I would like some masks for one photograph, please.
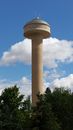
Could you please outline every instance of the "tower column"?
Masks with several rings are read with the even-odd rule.
[[[43,48],[42,44],[43,40],[42,41],[42,36],[39,36],[37,35],[33,37],[32,40],[32,101],[33,105],[32,103],[33,106],[36,105],[37,99],[37,94],[39,93],[43,93],[43,78],[42,80],[43,74],[43,68],[42,53],[42,46]]]

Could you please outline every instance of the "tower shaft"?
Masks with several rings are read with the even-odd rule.
[[[32,42],[32,104],[33,106],[36,105],[37,99],[37,94],[39,93],[43,93],[43,78],[42,80],[43,74],[43,69],[42,54],[42,49],[43,45],[42,47],[42,41],[43,41],[41,36],[37,36],[37,35],[33,37]]]

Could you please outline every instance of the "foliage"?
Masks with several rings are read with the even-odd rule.
[[[30,97],[27,97],[27,99],[24,98],[24,95],[21,95],[19,92],[19,88],[16,86],[12,86],[14,87],[7,88],[3,91],[0,97],[0,130],[73,130],[73,94],[70,90],[62,88],[55,88],[53,92],[48,88],[46,90],[44,94],[42,95],[38,95],[38,101],[35,107],[32,107],[31,100],[30,102]]]
[[[15,85],[14,87],[5,89],[0,97],[0,129],[4,130],[8,129],[6,130],[23,130],[25,126],[25,124],[27,129],[27,125],[29,128],[28,124],[27,123],[27,117],[29,121],[29,117],[28,110],[29,112],[28,108],[26,112],[26,108],[23,112],[23,106],[25,105],[23,105],[26,101],[24,100],[23,102],[23,97],[25,96],[21,95],[20,95],[19,91],[19,87],[18,89]]]
[[[60,128],[60,126],[58,122],[57,123],[57,118],[55,117],[53,112],[52,111],[51,103],[47,102],[46,97],[47,95],[46,94],[44,95],[38,95],[38,99],[39,99],[37,103],[36,108],[35,106],[33,110],[32,121],[32,127],[40,130],[45,130],[43,129],[50,130],[59,130]],[[47,91],[45,92],[48,94]],[[48,92],[50,92],[49,90]]]

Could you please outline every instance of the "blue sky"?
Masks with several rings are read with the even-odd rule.
[[[38,16],[42,19],[47,21],[50,25],[51,29],[51,38],[44,41],[45,44],[43,45],[44,49],[43,55],[45,63],[44,66],[44,80],[45,86],[59,86],[57,87],[64,86],[68,86],[73,90],[72,85],[73,87],[73,0],[5,0],[0,0],[0,90],[2,91],[5,87],[10,86],[16,84],[18,84],[18,86],[21,86],[21,92],[23,92],[29,94],[31,90],[31,55],[31,41],[27,39],[24,38],[23,33],[23,26],[29,21],[34,18]],[[14,57],[16,59],[13,59],[13,55]]]

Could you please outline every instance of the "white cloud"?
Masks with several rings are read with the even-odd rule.
[[[55,68],[53,69],[52,69],[44,71],[44,76],[43,76],[46,81],[50,81],[50,82],[58,78],[62,78],[65,74],[66,73],[63,69],[63,71],[60,71]]]
[[[43,61],[44,65],[50,67],[50,68],[54,68],[57,67],[59,62],[73,62],[73,41],[61,40],[59,40],[55,38],[48,38],[50,39],[45,39],[43,42]],[[31,63],[31,40],[26,39],[22,41],[11,46],[11,47],[8,51],[4,52],[0,60],[0,65],[9,65],[13,64],[17,62],[21,62],[27,64]]]
[[[73,41],[61,40],[59,40],[55,38],[51,38],[46,40],[45,39],[45,44],[44,55],[44,59],[45,65],[48,65],[49,67],[53,67],[53,68],[58,66],[58,62],[69,62],[73,61],[73,50],[72,45],[73,47]]]
[[[31,82],[28,78],[24,77],[23,76],[20,80],[16,81],[9,81],[5,79],[4,80],[0,80],[0,96],[2,92],[5,88],[11,87],[15,85],[17,85],[18,88],[19,86],[20,92],[20,93],[25,95],[26,96],[30,95],[31,93]]]
[[[6,88],[13,85],[12,82],[5,79],[0,79],[0,96],[2,92],[5,88]]]
[[[31,40],[26,39],[22,41],[11,46],[10,50],[3,53],[3,55],[0,61],[0,65],[8,65],[13,64],[17,62],[30,63],[31,59],[30,56],[31,58],[30,52],[31,54],[30,50],[31,52]]]
[[[29,95],[31,95],[31,80],[27,79],[29,78],[23,77],[17,82],[17,84],[20,88],[20,92],[26,96]]]
[[[70,88],[73,92],[73,74],[71,74],[66,77],[59,79],[54,80],[49,86],[50,86],[50,88],[54,89],[56,87],[61,88],[59,87]]]
[[[20,89],[20,93],[25,95],[26,96],[31,95],[31,80],[30,80],[24,76],[24,78],[23,76],[20,80],[16,81],[10,81],[3,79],[5,80],[0,80],[0,95],[1,93],[4,89],[5,88],[11,87],[15,85],[17,85]],[[55,87],[61,88],[60,87],[68,88],[71,89],[72,93],[73,91],[73,74],[71,74],[66,77],[58,79],[58,78],[51,82],[52,83],[44,81],[44,84],[46,90],[46,87],[50,87],[52,91]]]

